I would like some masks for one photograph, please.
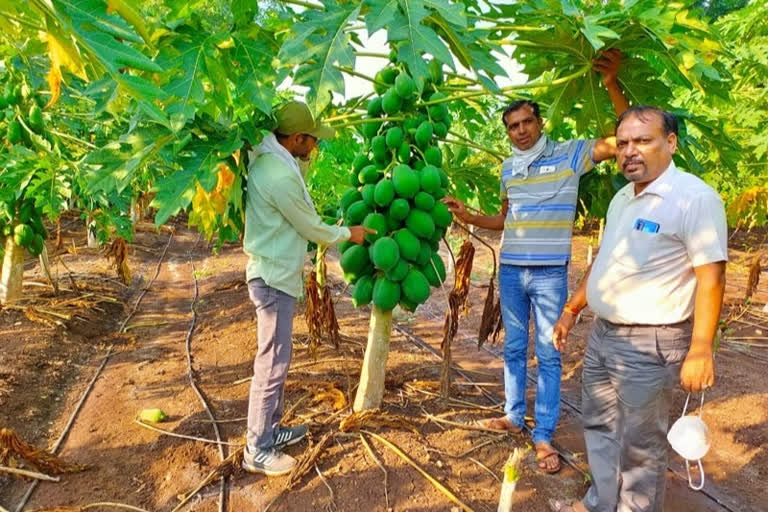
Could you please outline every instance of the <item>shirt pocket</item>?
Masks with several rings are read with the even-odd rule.
[[[664,236],[660,233],[650,233],[634,229],[618,240],[616,245],[617,249],[615,256],[618,262],[627,267],[637,269],[644,268],[647,264],[652,256],[657,250]]]

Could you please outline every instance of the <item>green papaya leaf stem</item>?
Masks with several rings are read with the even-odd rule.
[[[375,123],[391,121],[403,121],[406,119],[404,117],[394,116],[393,117],[379,118],[373,118],[351,121],[331,126],[335,129],[339,129],[362,124],[371,123]]]
[[[281,3],[285,4],[294,5],[306,8],[306,9],[323,10],[324,8],[322,5],[314,4],[310,2],[306,2],[301,0],[280,0]]]
[[[491,155],[501,162],[508,157],[500,152],[486,146],[480,145],[470,141],[458,134],[449,131],[448,133],[458,138],[456,139],[450,139],[442,138],[438,140],[446,143],[460,145],[479,150],[487,153]]]
[[[347,67],[341,66],[335,66],[338,70],[353,76],[363,79],[380,86],[388,87],[388,85],[381,82],[376,79]]]

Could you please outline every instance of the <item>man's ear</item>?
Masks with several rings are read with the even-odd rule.
[[[671,154],[675,154],[678,141],[678,137],[675,133],[672,133],[668,134],[666,143]]]

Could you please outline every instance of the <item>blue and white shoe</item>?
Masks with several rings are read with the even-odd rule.
[[[278,449],[278,450],[297,443],[303,439],[308,432],[308,427],[305,425],[298,425],[296,426],[279,426],[275,431],[273,448]]]
[[[260,473],[269,476],[277,476],[284,475],[291,472],[298,462],[292,457],[273,448],[266,450],[261,450],[245,446],[242,467],[247,471],[251,473]]]

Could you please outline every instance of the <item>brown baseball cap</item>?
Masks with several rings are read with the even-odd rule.
[[[297,133],[302,133],[311,135],[321,140],[330,139],[336,135],[334,129],[315,120],[307,105],[301,102],[291,101],[281,106],[274,114],[278,124],[276,131],[281,134],[286,135],[291,135]]]

